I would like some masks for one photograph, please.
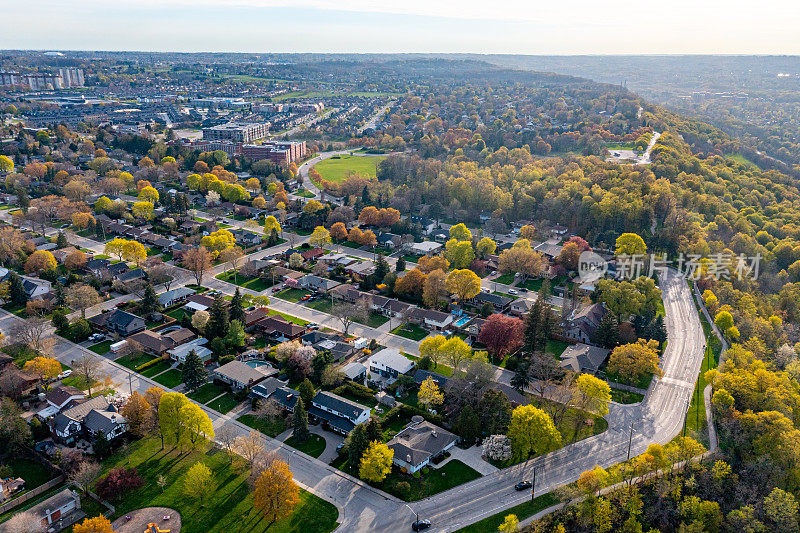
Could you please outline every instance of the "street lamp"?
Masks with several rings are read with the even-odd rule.
[[[535,490],[536,480],[537,468],[538,467],[534,466],[533,473],[533,477],[531,489],[531,501],[533,502],[535,498]]]

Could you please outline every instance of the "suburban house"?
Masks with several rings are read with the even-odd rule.
[[[442,330],[448,327],[453,321],[453,315],[439,311],[428,309],[413,307],[406,314],[405,318],[411,322],[415,323],[432,330]]]
[[[81,509],[80,497],[78,493],[67,488],[62,490],[49,498],[31,507],[27,512],[41,519],[42,529],[49,531],[58,531],[66,529],[85,516]]]
[[[271,315],[255,323],[255,326],[261,330],[265,336],[281,341],[292,340],[300,337],[305,331],[305,328],[289,321],[279,315]]]
[[[448,378],[438,373],[420,369],[417,369],[413,375],[415,382],[419,385],[429,377],[435,382],[440,389],[444,389],[448,382]]]
[[[327,391],[321,391],[316,394],[312,400],[312,405],[308,410],[308,414],[322,421],[325,426],[338,433],[346,435],[359,424],[367,421],[370,417],[370,408]]]
[[[258,400],[269,399],[274,394],[276,390],[287,385],[287,382],[278,379],[274,377],[268,377],[250,389],[250,398]]]
[[[86,396],[84,392],[72,386],[62,386],[55,387],[47,393],[45,399],[48,405],[43,409],[36,414],[42,419],[46,419],[60,412],[64,409],[84,400]]]
[[[229,385],[235,389],[241,390],[248,389],[259,383],[267,378],[277,374],[279,371],[267,363],[256,366],[249,365],[245,362],[237,360],[233,360],[211,371],[211,375],[212,379],[221,381]]]
[[[232,233],[238,244],[245,248],[256,246],[261,244],[262,236],[252,232],[239,229],[230,229],[229,231]]]
[[[170,358],[182,364],[193,349],[195,352],[203,362],[207,362],[213,354],[213,352],[205,346],[209,340],[203,337],[199,337],[191,341],[171,349],[167,350]]]
[[[205,311],[209,309],[214,302],[214,298],[204,294],[194,294],[185,299],[187,303],[183,307],[193,312],[200,310]]]
[[[194,332],[187,328],[179,328],[162,334],[148,330],[143,331],[130,336],[128,340],[139,344],[145,352],[158,356],[162,355],[168,351],[195,338]]]
[[[119,414],[117,408],[107,400],[105,396],[100,395],[84,401],[66,409],[55,415],[51,423],[51,428],[56,439],[67,444],[75,442],[83,436],[93,438],[99,434],[103,434],[107,440],[111,440],[123,434],[127,428],[126,418]]]
[[[588,344],[593,341],[594,334],[602,319],[608,311],[602,303],[596,303],[575,311],[563,325],[564,336],[568,341]]]
[[[299,392],[286,386],[280,386],[271,394],[270,399],[274,401],[285,410],[289,411],[293,411],[300,396]]]
[[[298,287],[321,293],[326,293],[341,283],[339,282],[311,274],[307,274],[298,280]]]
[[[544,242],[535,246],[534,250],[541,253],[551,259],[554,259],[558,257],[563,247],[557,244],[550,242]]]
[[[437,253],[442,249],[443,245],[440,243],[432,241],[425,241],[420,243],[411,243],[409,247],[409,251],[413,254],[421,256],[426,255],[433,255]]]
[[[610,353],[610,350],[595,346],[581,343],[577,343],[567,347],[561,355],[560,367],[569,369],[575,372],[583,372],[595,374],[608,357]]]
[[[114,309],[89,318],[89,322],[95,326],[113,333],[117,333],[123,336],[128,336],[146,329],[146,324],[143,318],[120,309]]]
[[[520,298],[511,302],[508,309],[509,314],[517,316],[523,316],[528,314],[533,306],[533,301],[526,299]]]
[[[339,370],[347,379],[363,385],[366,377],[367,368],[362,364],[357,362],[353,362],[346,365]]]
[[[481,291],[474,297],[471,300],[474,305],[481,307],[487,303],[491,304],[496,312],[503,313],[507,311],[514,300],[506,296]]]
[[[398,350],[386,348],[370,356],[368,363],[368,367],[371,381],[386,381],[388,386],[390,384],[400,376],[409,372],[414,368],[414,362],[403,355]]]
[[[387,443],[388,447],[394,451],[393,463],[411,475],[426,466],[435,458],[442,455],[455,445],[458,440],[457,436],[425,420],[420,415],[415,415],[407,426],[399,432]]]
[[[186,300],[190,296],[196,292],[188,287],[180,287],[178,288],[172,289],[161,294],[158,297],[159,304],[164,308],[170,307]]]

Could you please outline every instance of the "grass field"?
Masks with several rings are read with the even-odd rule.
[[[135,467],[146,482],[142,488],[125,494],[122,499],[112,502],[116,507],[115,518],[135,509],[152,506],[163,506],[175,509],[182,516],[182,533],[204,533],[212,531],[245,531],[257,533],[282,533],[311,531],[325,533],[332,531],[337,526],[338,511],[334,506],[307,492],[301,491],[300,502],[289,517],[272,524],[253,508],[253,499],[247,484],[248,470],[241,467],[241,458],[231,464],[226,454],[217,450],[181,454],[177,451],[161,450],[160,442],[155,438],[133,442],[124,452],[117,452],[104,462],[104,470],[119,466]],[[212,470],[215,487],[210,496],[203,506],[185,496],[183,490],[183,480],[188,469],[197,462],[203,462]],[[166,476],[167,483],[163,492],[155,481],[159,474]]]
[[[294,436],[289,437],[285,442],[288,445],[306,454],[315,458],[319,457],[324,452],[326,445],[326,441],[321,435],[311,434],[309,439],[305,443],[300,443],[295,440]]]
[[[272,286],[271,282],[269,280],[265,280],[259,277],[252,277],[239,274],[235,276],[233,270],[232,270],[216,275],[216,279],[217,279],[241,286],[257,292],[260,292]]]
[[[301,298],[311,293],[303,289],[289,288],[278,292],[275,296],[281,299],[285,300],[289,302],[295,303],[299,302]]]
[[[390,333],[416,341],[420,341],[430,333],[423,328],[415,324],[402,324],[394,329]]]
[[[234,397],[231,393],[226,393],[225,395],[207,404],[210,408],[215,410],[221,413],[221,414],[225,414],[232,410],[239,403]]]
[[[226,392],[228,390],[213,383],[206,383],[196,391],[188,395],[188,397],[200,403],[207,403],[218,396]]]
[[[156,358],[155,356],[141,352],[131,353],[116,360],[116,362],[134,371],[138,366],[148,362]],[[103,352],[95,352],[98,353],[105,353]],[[93,346],[89,349],[95,348]]]
[[[549,493],[544,495],[536,497],[533,501],[528,501],[500,512],[468,526],[457,530],[457,533],[495,533],[503,522],[506,516],[513,513],[521,521],[541,511],[558,503],[558,499],[552,494]]]
[[[759,168],[757,164],[754,163],[748,159],[742,154],[737,152],[738,153],[726,154],[727,158],[746,166],[754,166]]]
[[[180,370],[176,369],[172,369],[154,378],[155,381],[169,388],[174,388],[182,383],[182,375]]]
[[[171,366],[171,362],[165,360],[150,367],[140,372],[143,376],[148,377],[152,377],[166,370]]]
[[[112,345],[114,341],[108,340],[93,345],[89,347],[89,351],[90,350],[100,355],[107,353],[110,349],[111,343]]]
[[[416,501],[460,485],[481,477],[479,473],[467,465],[457,460],[451,460],[440,468],[431,468],[428,474],[422,474],[418,480],[407,474],[402,474],[396,466],[383,482],[377,485],[382,489],[406,501]],[[410,485],[410,489],[406,494],[397,490],[400,482],[406,482]]]
[[[315,167],[323,179],[334,182],[339,182],[343,180],[352,172],[364,177],[375,177],[378,163],[385,158],[383,157],[352,156],[346,154],[339,156],[334,156],[318,163]]]
[[[285,420],[277,419],[271,421],[258,418],[251,414],[246,414],[236,419],[240,422],[271,437],[274,437],[283,432],[286,428]]]

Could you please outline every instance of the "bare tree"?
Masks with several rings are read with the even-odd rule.
[[[238,272],[245,254],[243,249],[239,246],[235,246],[224,250],[220,253],[220,260],[229,264],[231,269],[234,270],[235,283],[238,283]]]
[[[82,491],[86,491],[97,478],[101,472],[101,468],[100,464],[92,460],[84,460],[69,476],[69,480]]]
[[[91,392],[93,384],[99,381],[103,378],[100,362],[94,357],[84,353],[76,362],[73,368],[76,375],[84,379],[88,389],[89,396],[91,396]]]
[[[260,434],[252,429],[248,435],[241,435],[235,438],[233,444],[233,450],[239,455],[243,457],[251,468],[259,455],[265,452],[264,441]]]
[[[342,331],[347,337],[349,329],[353,322],[366,322],[369,317],[370,302],[368,297],[360,298],[356,303],[342,302],[335,303],[331,310],[331,314],[338,319],[342,326]]]
[[[65,293],[66,303],[70,308],[81,311],[81,317],[85,319],[85,313],[86,309],[101,302],[102,301],[97,291],[91,286],[84,284],[78,284],[69,287]]]
[[[23,344],[40,353],[49,354],[56,342],[49,331],[49,321],[42,317],[32,317],[21,321],[15,321],[9,329],[12,344]]]
[[[203,278],[207,271],[212,268],[211,254],[205,247],[198,247],[190,250],[185,254],[182,261],[185,267],[194,275],[197,285],[201,287]]]
[[[171,286],[175,281],[177,277],[177,269],[173,266],[162,263],[152,268],[147,272],[151,283],[155,286],[164,284],[165,290],[169,291]]]
[[[231,463],[233,462],[234,446],[236,439],[236,432],[230,425],[223,425],[216,433],[216,439],[224,450],[227,452]]]

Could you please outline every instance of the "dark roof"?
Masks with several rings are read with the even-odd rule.
[[[126,329],[130,324],[137,320],[145,321],[144,319],[136,315],[116,308],[115,310],[92,317],[89,320],[94,323],[101,326],[108,326],[112,324],[119,326]]]
[[[588,371],[593,373],[597,371],[609,355],[610,350],[595,346],[580,343],[568,346],[565,351],[561,354],[561,361],[559,366],[570,369],[576,372]]]
[[[53,388],[50,392],[47,393],[46,400],[53,404],[61,407],[73,396],[78,396],[85,397],[85,394],[80,390],[72,386],[62,386],[64,385]]]
[[[299,397],[299,392],[286,386],[277,387],[270,397],[285,408],[293,411]]]
[[[441,389],[447,384],[448,378],[440,374],[422,369],[418,369],[414,372],[413,377],[417,384],[421,384],[426,379],[430,377],[436,382],[438,387]]]
[[[126,423],[126,420],[111,404],[108,408],[99,410],[95,408],[89,412],[83,420],[83,424],[86,429],[93,432],[101,432],[107,434],[114,430],[118,425]]]
[[[502,308],[507,306],[512,303],[513,299],[508,297],[496,294],[490,293],[480,292],[472,299],[477,302],[490,303],[496,307]]]
[[[343,432],[348,433],[355,428],[355,424],[346,418],[330,413],[312,405],[308,411],[309,414],[326,421],[330,426]]]
[[[347,399],[330,392],[325,391],[321,391],[316,394],[312,400],[312,405],[325,407],[334,411],[351,420],[356,419],[366,410],[369,411],[369,408],[358,403]]]
[[[274,377],[269,377],[251,388],[251,397],[262,398],[268,398],[272,396],[278,388],[285,387],[287,383]]]
[[[126,272],[121,273],[117,278],[121,281],[129,281],[138,279],[142,279],[146,277],[146,274],[144,270],[140,268],[135,268],[137,269],[130,270]]]
[[[412,465],[418,465],[429,459],[441,453],[458,439],[457,436],[427,421],[412,423],[395,435],[387,444],[389,448],[394,450],[394,456],[399,460],[404,461]]]

